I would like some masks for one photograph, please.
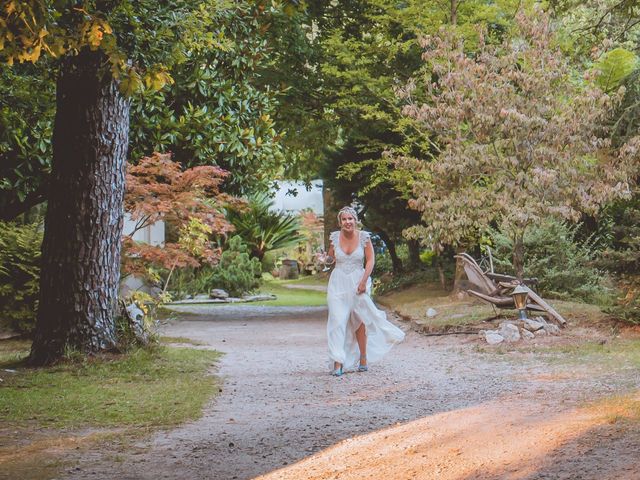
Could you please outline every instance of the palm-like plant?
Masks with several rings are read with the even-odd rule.
[[[268,251],[294,246],[305,238],[300,232],[301,224],[296,216],[282,212],[272,211],[273,201],[266,193],[252,195],[248,200],[248,208],[241,211],[230,211],[227,218],[235,227],[235,231],[251,249],[251,254],[261,260]]]

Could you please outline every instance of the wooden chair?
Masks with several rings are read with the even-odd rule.
[[[525,278],[521,283],[517,278],[512,276],[485,272],[480,268],[475,259],[466,253],[462,253],[455,256],[462,264],[468,279],[476,288],[467,290],[469,294],[501,309],[514,309],[515,305],[511,293],[515,287],[521,284],[527,289],[529,296],[529,301],[527,309],[546,313],[562,326],[566,326],[566,320],[530,287],[537,285],[537,278]]]

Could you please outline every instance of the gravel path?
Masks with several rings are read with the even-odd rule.
[[[637,436],[616,444],[609,430],[608,458],[594,456],[592,466],[611,465],[610,472],[623,472],[627,476],[589,476],[588,456],[574,455],[586,434],[601,426],[595,415],[578,409],[582,402],[640,385],[638,371],[619,376],[591,373],[580,367],[549,367],[532,355],[513,353],[503,357],[476,351],[476,340],[459,336],[431,338],[409,331],[404,342],[393,349],[381,364],[373,365],[368,373],[352,373],[336,379],[328,375],[325,340],[326,309],[298,307],[208,306],[180,306],[182,312],[196,313],[166,327],[165,335],[190,337],[225,353],[217,371],[223,382],[222,391],[199,420],[141,441],[129,455],[120,451],[116,462],[110,449],[84,454],[75,470],[68,472],[66,479],[250,479],[263,474],[268,479],[340,479],[363,478],[381,479],[570,478],[640,478],[640,474],[632,473],[637,455],[630,454],[631,463],[611,460],[618,454],[640,448]],[[514,475],[514,471],[522,472],[526,464],[528,475]],[[553,457],[555,466],[543,467]],[[568,412],[580,412],[566,420]]]

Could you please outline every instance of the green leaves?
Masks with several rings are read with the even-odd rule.
[[[300,234],[301,224],[296,216],[271,210],[273,202],[266,194],[258,194],[250,198],[248,211],[230,211],[227,218],[235,227],[237,233],[251,249],[251,254],[261,260],[267,251],[289,247],[295,245],[305,238]]]
[[[606,53],[595,63],[594,68],[598,73],[597,80],[598,85],[605,91],[608,92],[619,86],[638,66],[638,58],[636,54],[623,48],[617,48]]]

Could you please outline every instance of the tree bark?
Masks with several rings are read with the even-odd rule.
[[[388,234],[382,230],[377,230],[376,232],[384,242],[388,249],[392,264],[393,273],[395,274],[399,273],[403,271],[403,265],[401,259],[398,257],[394,241],[392,241]]]
[[[433,262],[437,269],[438,274],[440,283],[442,290],[446,291],[447,288],[445,272],[444,273],[443,260],[441,254],[435,254]]]
[[[420,268],[422,266],[422,262],[420,258],[420,245],[419,241],[415,240],[408,240],[407,242],[409,258],[409,262],[413,270]]]
[[[516,233],[514,237],[513,264],[515,275],[521,282],[524,277],[524,238],[523,234]]]
[[[116,308],[120,269],[120,255],[123,220],[123,201],[125,182],[125,166],[128,144],[130,103],[119,92],[116,80],[112,77],[106,57],[99,51],[83,50],[76,56],[63,59],[57,86],[57,109],[54,126],[52,171],[44,233],[39,306],[34,340],[29,361],[36,366],[56,362],[68,349],[91,353],[112,348],[116,343],[114,313]]]
[[[451,24],[453,25],[457,25],[457,20],[458,4],[458,0],[451,0],[450,3],[450,14]]]

